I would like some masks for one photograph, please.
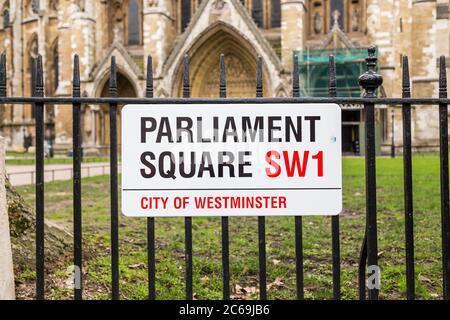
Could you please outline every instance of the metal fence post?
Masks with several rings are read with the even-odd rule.
[[[156,300],[155,281],[156,274],[155,245],[155,218],[149,217],[147,220],[147,247],[148,279],[148,300]],[[153,98],[154,93],[153,82],[153,78],[152,57],[148,55],[147,62],[146,95],[147,98]]]
[[[186,300],[193,300],[193,260],[192,253],[193,255],[192,240],[192,217],[185,217],[185,249],[186,271]],[[183,98],[190,98],[190,85],[189,62],[189,58],[187,54],[185,54],[183,64]]]
[[[111,213],[111,260],[112,282],[112,300],[119,300],[119,238],[118,229],[119,225],[118,220],[118,185],[117,168],[118,164],[117,155],[117,103],[110,103],[109,107],[110,127],[110,171]],[[111,59],[111,67],[109,85],[109,95],[114,98],[117,97],[117,79],[115,58],[114,55]]]
[[[415,286],[414,263],[414,240],[413,203],[413,192],[412,169],[411,130],[411,104],[402,104],[403,136],[403,155],[404,177],[404,197],[405,219],[405,245],[406,267],[407,295],[407,299],[411,300],[415,299]],[[408,57],[404,55],[403,59],[402,96],[404,98],[410,98],[411,94],[410,89],[409,66]]]
[[[81,194],[81,160],[82,156],[81,133],[81,120],[80,116],[81,112],[81,103],[74,103],[72,107],[73,135],[73,197],[74,231],[74,264],[78,269],[78,275],[82,278],[82,222],[81,203],[82,199]],[[76,54],[74,58],[73,75],[73,97],[80,97],[80,81],[79,58]],[[75,278],[74,289],[74,296],[75,300],[82,300],[82,279],[76,279]],[[79,288],[76,288],[75,284],[79,284]]]
[[[304,273],[303,250],[303,216],[297,216],[294,218],[295,228],[295,242],[296,264],[296,283],[297,299],[300,300],[304,299]],[[293,97],[300,97],[299,65],[298,56],[294,55],[292,79],[292,91]]]
[[[449,197],[449,166],[448,143],[448,105],[445,103],[439,103],[439,119],[440,141],[440,171],[441,213],[442,245],[443,278],[444,300],[450,300],[450,219],[449,212],[450,208]],[[446,60],[444,56],[441,56],[439,66],[439,98],[447,99],[447,85],[446,64]]]
[[[230,300],[230,281],[229,258],[229,217],[221,217],[222,237],[222,266],[223,286],[222,290],[223,294],[223,300]],[[226,98],[227,93],[226,90],[226,78],[225,59],[224,54],[221,54],[219,64],[220,64],[219,87],[219,94],[220,98]]]
[[[266,225],[264,216],[258,216],[258,233],[259,255],[259,278],[260,300],[267,300],[267,282],[266,259],[266,242],[265,229]],[[262,57],[258,56],[257,61],[257,68],[256,91],[256,98],[263,98],[263,80],[262,61]]]
[[[367,241],[368,263],[369,268],[378,268],[377,219],[376,194],[376,161],[375,128],[375,104],[372,102],[364,102],[365,128],[365,144],[366,150],[365,154],[366,186],[366,221]],[[368,99],[372,98],[376,98],[376,91],[383,81],[381,75],[376,73],[377,59],[375,56],[376,47],[369,47],[368,52],[368,57],[366,58],[367,66],[367,72],[360,76],[359,83],[365,89],[364,98]],[[379,291],[378,281],[380,275],[375,273],[370,275],[373,282],[368,284],[369,294],[369,299],[374,300],[378,299]]]
[[[35,110],[36,128],[36,298],[42,301],[45,297],[45,283],[44,276],[45,272],[44,267],[45,254],[44,249],[44,102],[36,102],[34,105]],[[44,91],[42,57],[39,55],[37,59],[33,62],[34,68],[34,87],[32,91],[33,96],[38,97],[44,97]]]
[[[340,275],[341,271],[340,260],[340,220],[339,215],[331,217],[332,223],[332,228],[331,226],[332,236],[332,249],[333,271],[333,298],[336,300],[340,300],[340,290],[341,282]],[[335,98],[337,95],[337,87],[336,70],[335,57],[331,55],[329,58],[329,97]]]

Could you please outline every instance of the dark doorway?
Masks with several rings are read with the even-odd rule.
[[[351,155],[352,154],[360,154],[360,145],[359,136],[361,116],[361,110],[343,110],[342,115],[342,150],[343,154]]]
[[[345,154],[358,154],[360,153],[359,146],[359,126],[357,125],[343,125],[342,130],[342,152]]]

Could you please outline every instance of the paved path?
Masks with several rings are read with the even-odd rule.
[[[35,183],[35,165],[6,165],[6,172],[12,185],[15,186],[27,185]],[[73,176],[73,164],[50,164],[44,166],[44,176],[45,182],[60,180],[70,180]],[[105,162],[106,163],[90,163],[82,164],[82,177],[88,177],[109,174],[109,163]]]

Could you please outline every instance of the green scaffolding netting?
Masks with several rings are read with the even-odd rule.
[[[335,56],[336,68],[337,92],[338,97],[358,97],[362,94],[358,81],[359,76],[366,71],[365,59],[367,56],[367,48],[359,47],[358,48],[320,49],[311,49],[293,52],[298,58],[302,94],[305,96],[316,97],[324,97],[328,96],[328,76],[329,68],[328,64],[330,55]]]

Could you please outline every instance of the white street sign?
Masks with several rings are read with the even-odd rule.
[[[341,126],[341,108],[336,104],[169,104],[165,105],[127,105],[122,110],[122,211],[126,216],[157,217],[192,216],[253,216],[316,215],[338,215],[342,209]]]

